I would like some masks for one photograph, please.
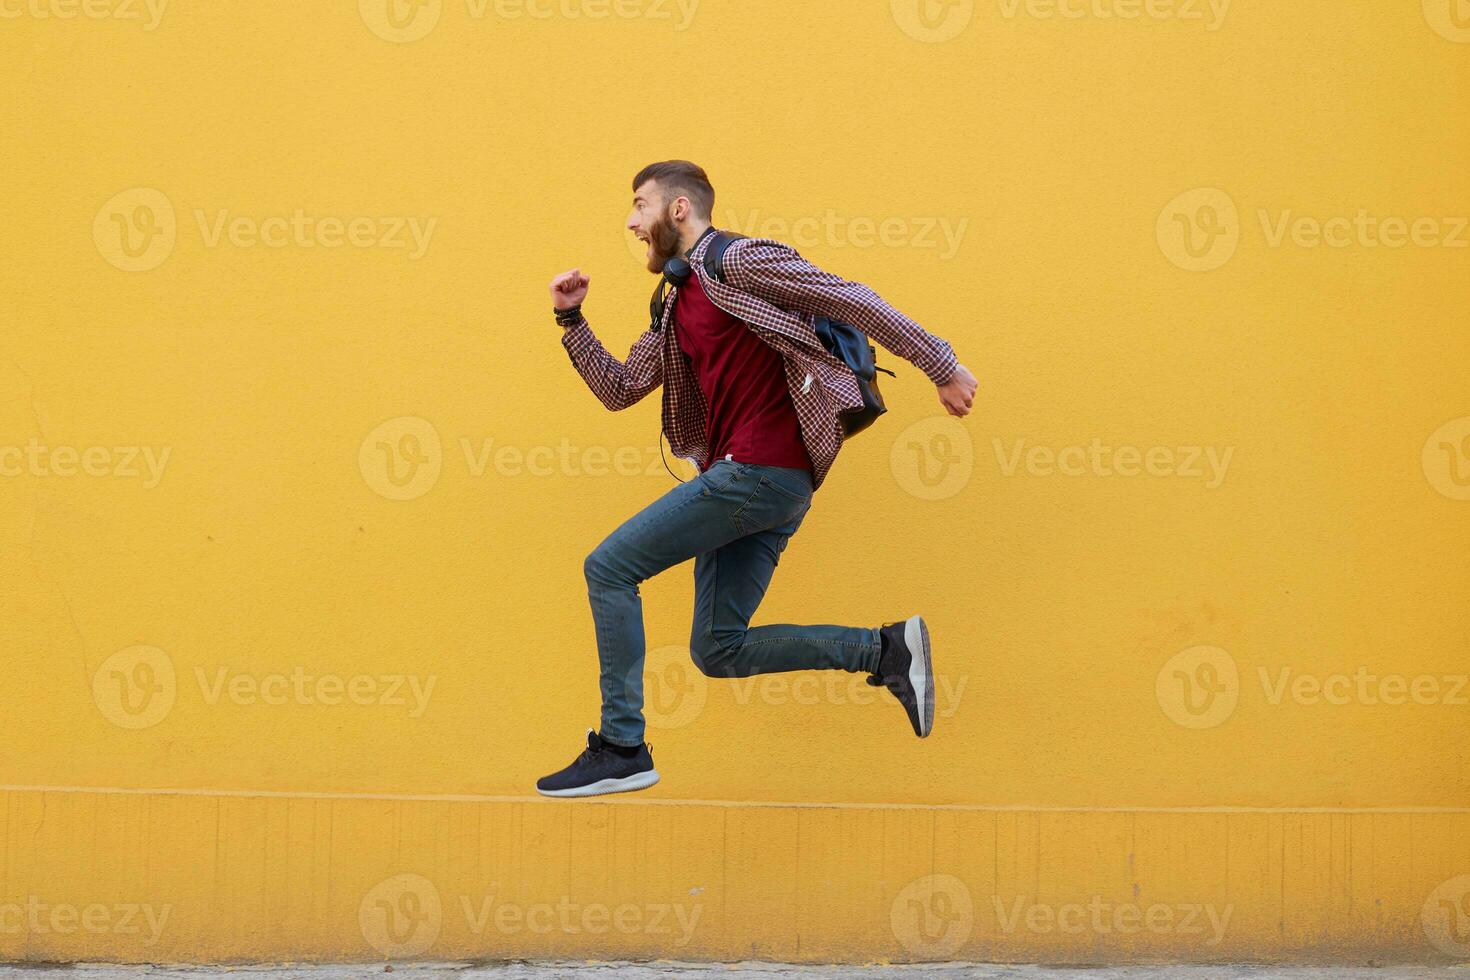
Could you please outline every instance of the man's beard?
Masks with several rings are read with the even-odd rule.
[[[649,229],[651,248],[647,266],[649,271],[656,274],[661,274],[668,259],[673,257],[679,253],[679,233],[671,220],[666,216],[662,216]]]

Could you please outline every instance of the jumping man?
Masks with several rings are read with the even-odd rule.
[[[588,732],[587,747],[569,766],[538,781],[537,791],[549,796],[584,796],[644,789],[660,780],[644,737],[642,676],[645,646],[639,583],[693,557],[695,585],[691,651],[697,667],[710,677],[740,678],[763,673],[821,669],[867,672],[869,684],[886,687],[904,707],[916,736],[928,736],[934,719],[934,685],[929,632],[921,616],[876,627],[749,625],[790,536],[797,532],[843,441],[840,411],[862,404],[855,377],[817,338],[811,317],[820,315],[852,324],[926,373],[951,416],[968,415],[978,383],[947,344],[890,306],[868,287],[821,271],[788,246],[769,239],[737,238],[725,249],[721,277],[708,277],[702,263],[711,238],[714,190],[703,169],[684,160],[650,164],[633,179],[634,207],[626,225],[645,243],[648,271],[662,275],[670,258],[685,257],[694,274],[667,295],[653,322],[621,363],[606,350],[580,312],[590,280],[577,269],[558,275],[549,286],[570,361],[592,391],[609,410],[626,409],[663,384],[662,426],[675,455],[693,461],[700,472],[628,519],[587,556],[584,567],[600,659],[602,707],[600,730]]]

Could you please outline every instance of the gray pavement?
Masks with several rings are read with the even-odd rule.
[[[94,964],[0,965],[0,980],[54,980],[59,969],[68,980],[191,980],[228,975],[238,980],[344,980],[381,975],[398,980],[665,980],[826,980],[844,977],[955,980],[1192,980],[1403,980],[1407,978],[1435,978],[1439,980],[1470,980],[1470,963],[1457,966],[1346,967],[1198,966],[1059,967],[960,964],[884,966],[805,966],[765,963],[571,963],[480,965],[457,963],[384,965],[380,964],[248,966],[137,966]]]

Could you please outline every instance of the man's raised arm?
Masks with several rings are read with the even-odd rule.
[[[576,269],[553,278],[550,287],[557,319],[563,328],[562,342],[574,366],[591,390],[609,410],[617,411],[633,405],[662,383],[661,335],[650,328],[635,341],[626,359],[620,363],[599,341],[579,309],[587,294],[590,280]]]

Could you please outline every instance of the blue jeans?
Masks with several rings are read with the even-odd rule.
[[[744,677],[764,673],[817,669],[876,672],[881,647],[879,629],[823,625],[748,625],[764,594],[783,550],[810,508],[813,491],[811,476],[806,470],[720,460],[686,483],[674,488],[616,529],[586,558],[585,569],[601,668],[601,737],[618,745],[640,745],[644,739],[643,684],[645,645],[639,582],[694,557],[695,591],[691,651],[695,665],[711,677]]]

